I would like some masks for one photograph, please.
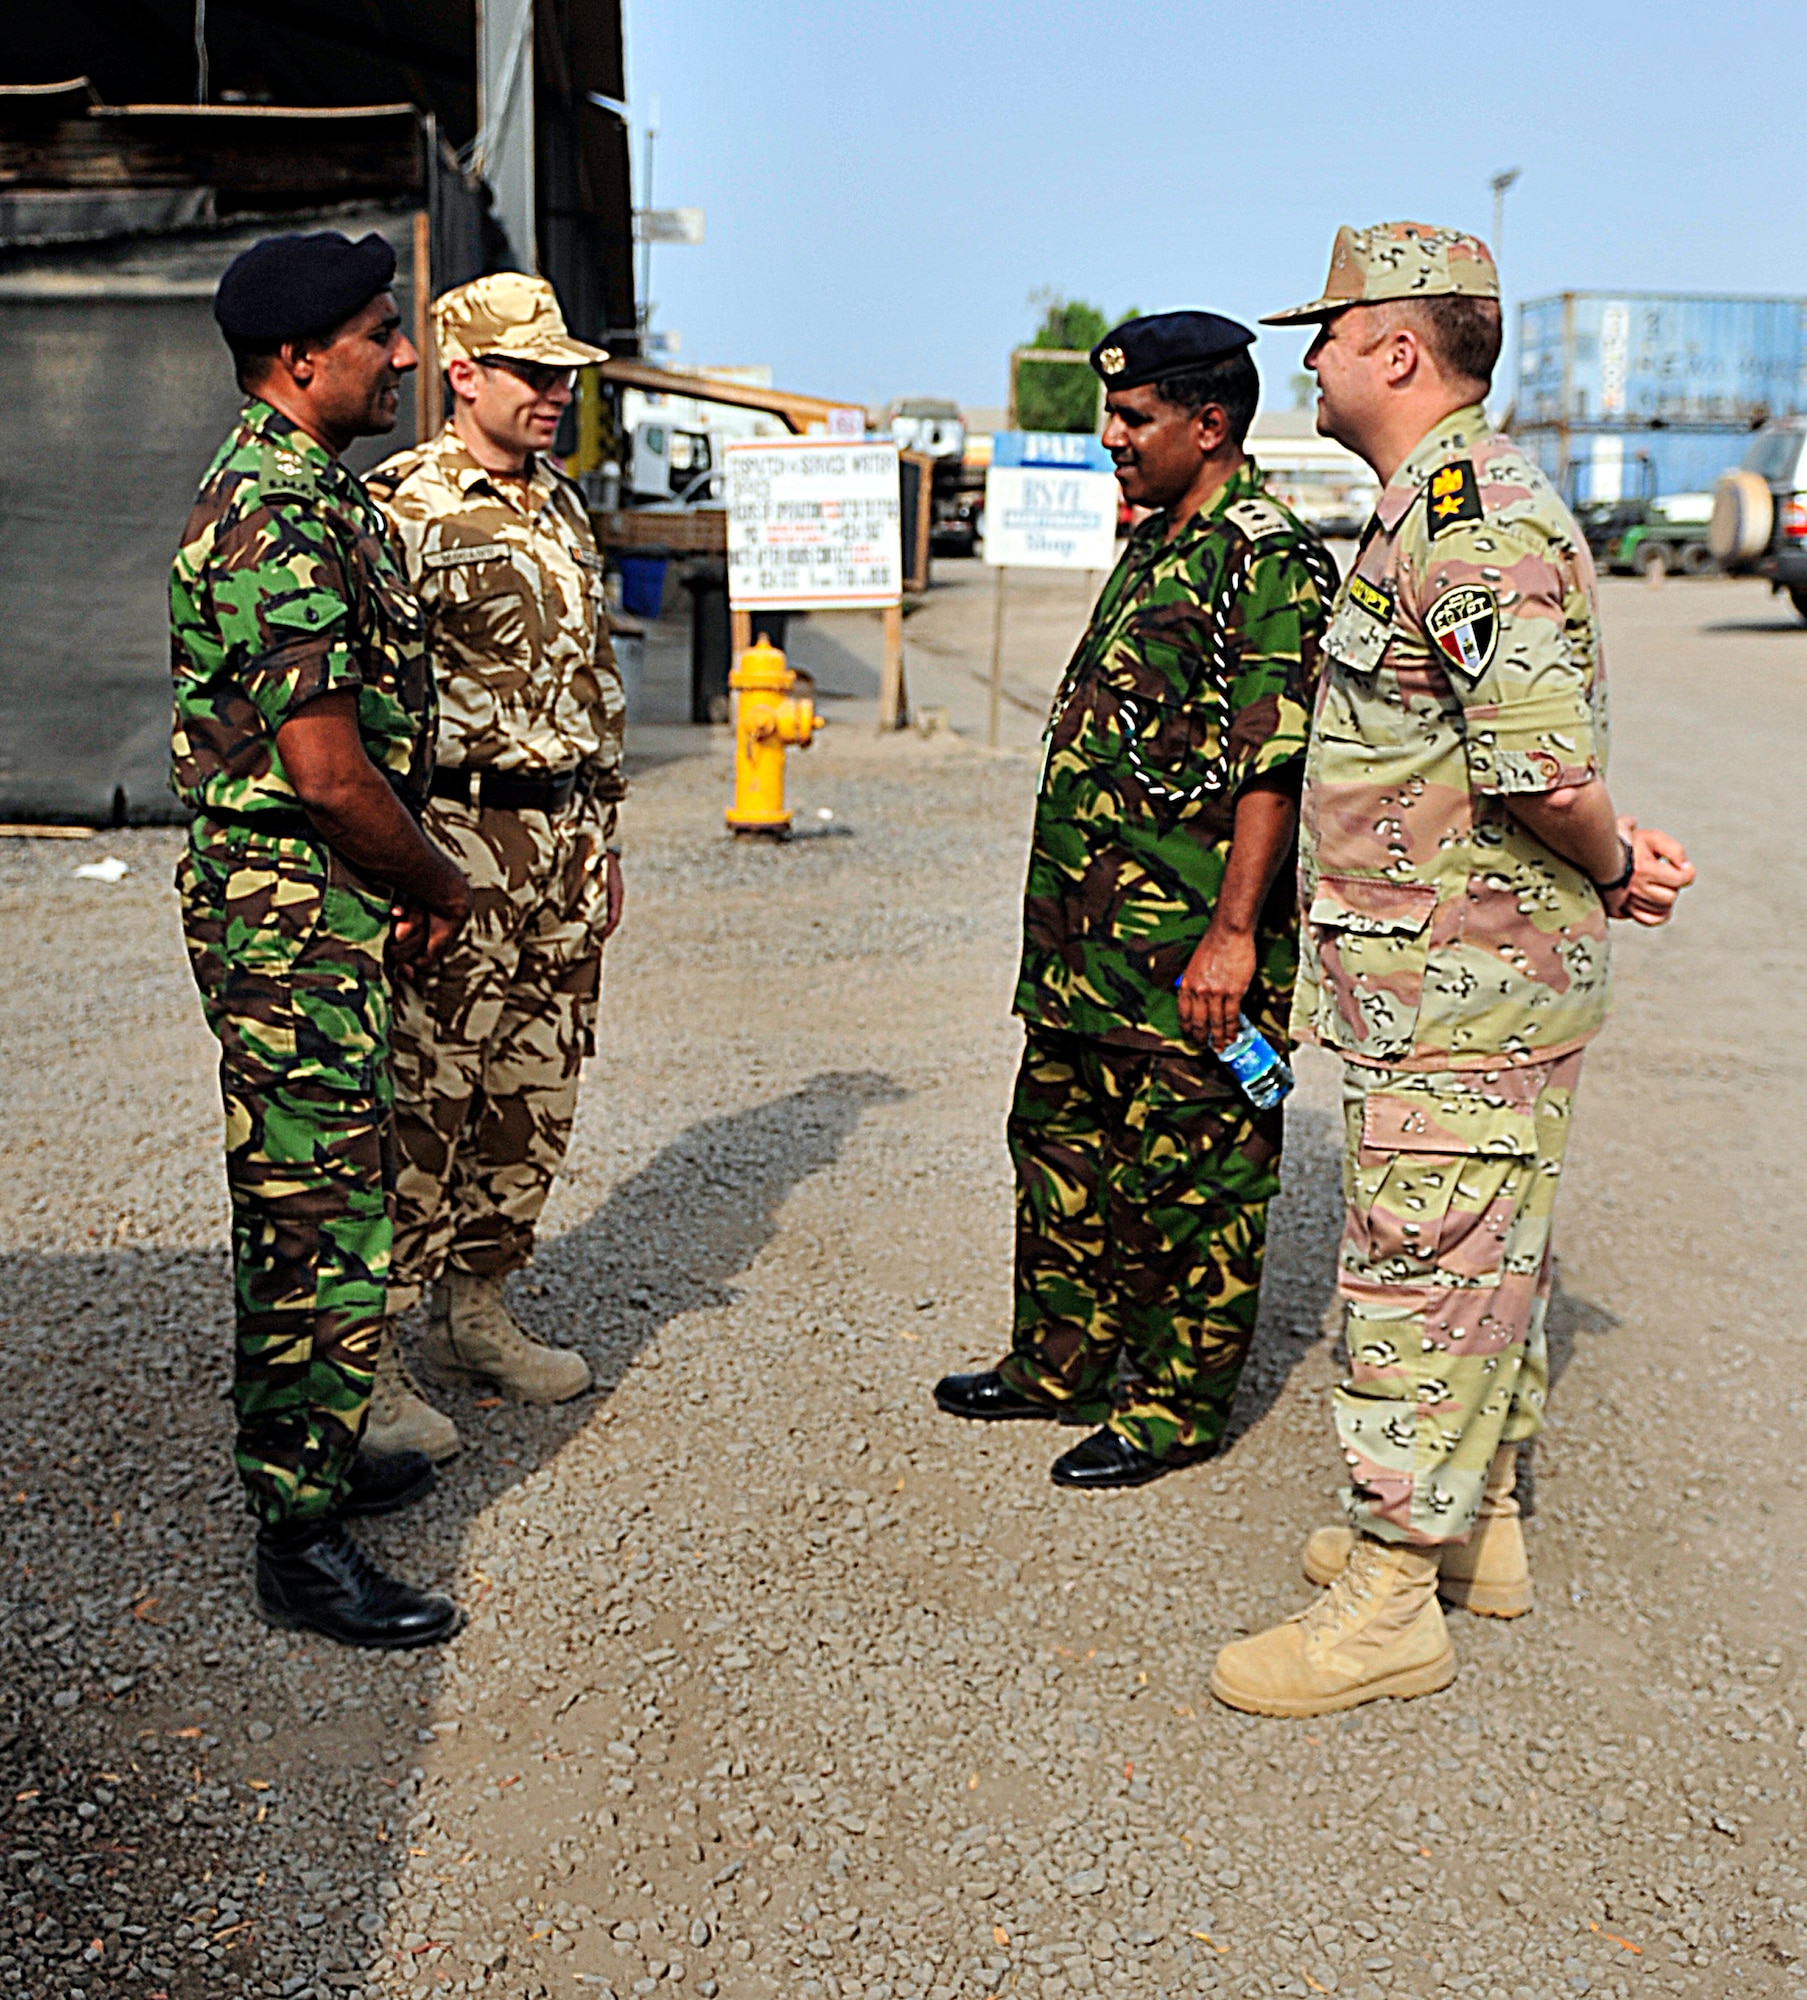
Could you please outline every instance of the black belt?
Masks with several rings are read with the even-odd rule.
[[[201,818],[226,826],[240,828],[274,838],[300,838],[320,841],[323,837],[305,813],[279,810],[243,811],[210,806],[197,808]]]
[[[433,772],[430,787],[432,795],[483,808],[519,811],[560,812],[569,804],[578,789],[579,769],[539,773],[501,771],[483,767],[439,767]]]

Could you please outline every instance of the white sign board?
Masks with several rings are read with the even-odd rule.
[[[734,441],[727,444],[729,596],[735,609],[814,609],[878,607],[899,603],[903,592],[898,448],[889,441],[837,443],[826,438]]]
[[[984,560],[994,566],[1109,570],[1116,561],[1116,528],[1120,489],[1112,473],[1078,469],[993,466],[986,477]]]

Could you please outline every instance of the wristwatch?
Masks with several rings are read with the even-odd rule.
[[[1636,860],[1632,844],[1621,837],[1624,864],[1620,874],[1610,881],[1594,881],[1593,885],[1602,896],[1624,889],[1629,883],[1635,871]]]

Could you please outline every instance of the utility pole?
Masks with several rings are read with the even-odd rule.
[[[644,161],[641,199],[639,206],[643,212],[652,208],[654,153],[659,121],[659,100],[656,95],[650,98],[650,111],[644,134]],[[643,236],[641,251],[640,294],[640,319],[643,335],[651,332],[651,295],[650,291],[651,241]]]
[[[1491,249],[1498,269],[1503,270],[1503,236],[1505,196],[1521,175],[1521,169],[1516,167],[1496,172],[1489,181],[1493,197]],[[1502,338],[1500,378],[1509,384],[1512,378],[1504,366],[1510,322],[1505,317],[1504,275],[1500,278],[1501,290]],[[1505,392],[1504,409],[1498,413],[1501,420],[1510,413],[1516,401],[1509,386]]]
[[[1521,176],[1522,169],[1515,167],[1494,174],[1489,181],[1493,197],[1491,249],[1497,265],[1502,259],[1505,196]]]

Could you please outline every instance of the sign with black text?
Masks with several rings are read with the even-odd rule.
[[[900,603],[902,591],[901,508],[898,449],[889,441],[838,442],[827,438],[735,441],[726,446],[730,604],[737,609],[816,609],[878,607]]]

